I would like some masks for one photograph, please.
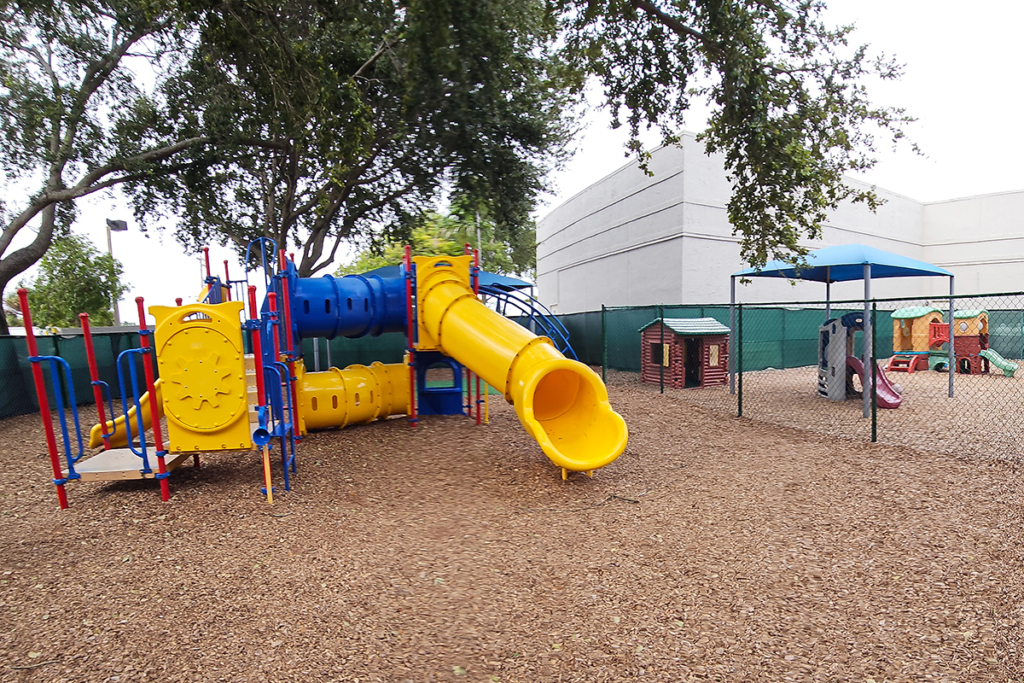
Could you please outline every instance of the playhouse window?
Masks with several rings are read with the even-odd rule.
[[[716,344],[709,346],[709,366],[714,367],[719,366],[720,360],[720,346]]]
[[[650,344],[650,362],[656,365],[661,365],[665,367],[669,367],[669,352],[670,346],[667,344],[663,344],[656,342]]]

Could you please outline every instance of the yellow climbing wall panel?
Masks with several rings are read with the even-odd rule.
[[[249,422],[244,349],[239,317],[244,305],[241,301],[218,304],[194,304],[178,307],[153,306],[148,310],[156,319],[154,339],[160,376],[164,382],[163,406],[168,422],[168,452],[185,452],[247,449],[253,448]]]

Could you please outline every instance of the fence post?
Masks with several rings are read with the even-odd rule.
[[[658,317],[660,328],[660,344],[661,358],[659,361],[659,373],[660,393],[664,394],[664,367],[665,349],[664,328],[665,328],[663,307],[658,305]],[[643,350],[641,348],[641,356]]]
[[[781,369],[787,369],[788,367],[786,361],[787,333],[786,328],[787,310],[784,308],[781,309],[781,328],[780,359]]]
[[[608,359],[607,352],[607,338],[606,315],[606,306],[602,303],[601,310],[601,329],[602,351],[602,382],[607,384],[606,371]]]
[[[871,439],[872,443],[877,443],[877,372],[876,329],[877,301],[872,301],[871,328],[871,420]]]
[[[737,357],[737,397],[738,417],[743,417],[743,356],[742,352],[743,340],[742,330],[743,326],[743,304],[737,304],[737,314],[738,318],[737,325],[737,347],[736,351]]]

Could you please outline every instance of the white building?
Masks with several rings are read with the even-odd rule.
[[[708,157],[692,134],[685,134],[679,147],[663,147],[652,152],[649,177],[631,162],[560,205],[539,222],[537,230],[537,278],[539,298],[557,313],[599,310],[602,305],[709,304],[729,302],[729,276],[745,267],[725,209],[731,192],[720,157]],[[842,244],[862,243],[937,265],[954,273],[957,293],[970,294],[1024,291],[1024,190],[927,203],[875,188],[885,202],[875,214],[862,204],[844,204],[825,221],[821,240],[804,245],[812,249]],[[737,300],[747,302],[807,301],[824,299],[824,285],[763,278],[738,288]],[[879,297],[937,297],[948,293],[947,278],[900,278],[873,282],[872,293]],[[833,284],[832,299],[855,299],[863,294],[862,282]]]

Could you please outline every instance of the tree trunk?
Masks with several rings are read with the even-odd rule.
[[[27,246],[12,252],[0,261],[0,301],[2,299],[7,287],[13,279],[25,271],[41,259],[51,245],[55,224],[55,216],[56,204],[51,204],[41,211],[41,224],[35,239]],[[9,334],[9,327],[5,315],[0,317],[0,334]]]

